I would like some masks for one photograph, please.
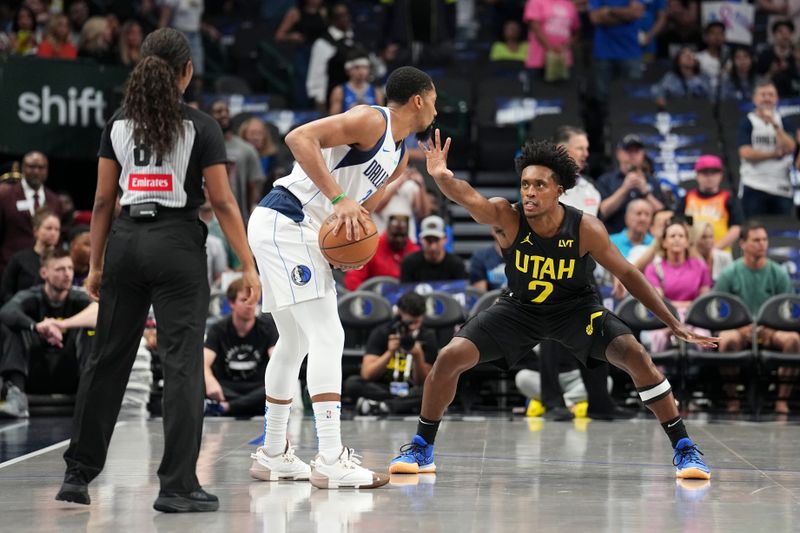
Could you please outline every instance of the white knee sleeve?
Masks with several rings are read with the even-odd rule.
[[[297,382],[301,365],[308,350],[308,341],[298,326],[290,309],[285,309],[271,313],[280,335],[268,363],[265,374],[265,388],[267,396],[279,400],[288,400],[292,399],[297,387]]]
[[[326,393],[341,394],[342,378],[341,361],[344,342],[344,332],[339,318],[336,297],[335,293],[330,293],[322,298],[297,304],[290,308],[299,328],[308,341],[307,383],[310,396]]]

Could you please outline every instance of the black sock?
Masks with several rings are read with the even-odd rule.
[[[430,445],[434,444],[435,438],[439,427],[440,421],[434,421],[426,419],[420,415],[418,423],[417,434],[420,436]]]
[[[675,448],[678,442],[683,438],[688,438],[688,434],[681,417],[677,417],[673,419],[661,424],[663,428],[670,440],[673,448]]]

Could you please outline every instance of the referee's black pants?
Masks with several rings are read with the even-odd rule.
[[[105,463],[108,446],[119,412],[124,392],[140,341],[149,308],[152,302],[156,319],[158,348],[162,356],[164,379],[163,405],[164,451],[158,473],[162,490],[173,492],[192,492],[200,487],[195,471],[201,441],[204,391],[203,360],[203,339],[209,300],[205,247],[206,227],[195,215],[183,212],[159,213],[157,220],[137,221],[123,213],[113,224],[106,251],[94,348],[80,381],[73,422],[71,443],[64,455],[67,465],[67,474],[75,474],[89,482],[99,474]]]

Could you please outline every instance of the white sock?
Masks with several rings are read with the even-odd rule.
[[[329,464],[333,463],[338,458],[342,451],[341,432],[340,425],[341,405],[340,401],[313,402],[313,409],[315,417],[316,429],[318,440],[318,449],[324,461]]]
[[[289,420],[291,404],[277,404],[265,401],[265,429],[264,448],[268,456],[275,456],[283,453],[286,446],[287,425]]]

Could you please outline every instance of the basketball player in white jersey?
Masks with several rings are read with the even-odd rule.
[[[331,268],[318,247],[318,233],[322,223],[332,214],[338,215],[333,232],[344,231],[348,239],[359,239],[366,231],[364,224],[384,193],[385,186],[403,172],[408,161],[403,141],[411,132],[424,139],[428,139],[435,116],[436,92],[429,75],[413,67],[401,67],[391,74],[386,84],[387,107],[358,105],[345,113],[312,122],[293,130],[285,139],[296,160],[291,174],[276,181],[274,187],[253,212],[248,225],[249,242],[256,258],[263,286],[263,310],[271,312],[280,335],[265,374],[266,403],[264,443],[252,456],[251,476],[261,480],[308,479],[319,488],[355,487],[372,488],[384,484],[387,480],[362,467],[353,450],[342,445],[340,429],[341,367],[344,333],[338,314],[336,293]],[[290,406],[301,364],[308,353],[307,382],[315,418],[319,452],[309,466],[296,456],[286,437]]]

